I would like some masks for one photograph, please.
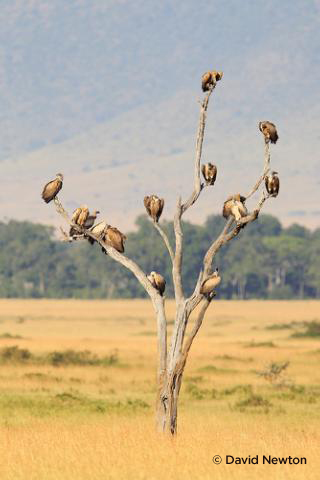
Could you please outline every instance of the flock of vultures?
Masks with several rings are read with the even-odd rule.
[[[84,205],[78,208],[73,212],[69,234],[70,241],[80,237],[85,238],[93,245],[96,240],[90,236],[86,236],[86,231],[88,231],[98,239],[105,242],[107,245],[112,247],[120,253],[124,253],[124,247],[126,236],[116,228],[111,226],[104,221],[95,224],[96,218],[100,211],[95,211],[90,214],[88,207]],[[239,193],[229,196],[224,203],[222,213],[225,218],[233,217],[237,223],[249,213],[245,205],[246,198]],[[158,223],[164,207],[164,200],[153,194],[144,198],[144,205],[148,214],[154,223]],[[42,195],[43,200],[47,203],[51,202],[57,196],[63,185],[63,176],[60,172],[55,179],[46,184],[43,190]],[[215,287],[220,283],[221,279],[217,268],[215,272],[206,279],[201,286],[200,293],[211,297],[215,295]],[[259,129],[264,136],[265,143],[276,143],[278,139],[276,126],[272,123],[268,121],[259,122]],[[223,72],[209,71],[202,76],[202,88],[203,92],[209,91],[215,87],[217,81],[222,80]],[[272,171],[265,179],[265,185],[268,195],[275,197],[278,195],[280,183],[276,172]],[[201,171],[206,185],[213,186],[216,180],[217,172],[217,167],[210,163],[202,164]],[[159,273],[152,271],[147,278],[158,292],[163,295],[166,283],[164,277]],[[103,252],[107,253],[103,247]]]

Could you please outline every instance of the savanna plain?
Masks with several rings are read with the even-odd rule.
[[[156,386],[156,325],[150,302],[142,300],[87,301],[79,300],[0,300],[0,480],[129,479],[320,479],[320,344],[319,339],[320,301],[214,301],[210,306],[202,328],[192,347],[184,377],[178,417],[178,437],[171,439],[156,433],[154,417]],[[307,465],[262,464],[263,455],[275,457],[306,457]],[[226,465],[226,455],[237,457],[259,456],[259,465]],[[174,302],[167,301],[169,336],[173,324]],[[216,455],[221,455],[222,463],[217,466],[211,459]]]

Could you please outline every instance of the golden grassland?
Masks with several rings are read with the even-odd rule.
[[[203,326],[191,350],[185,373],[180,402],[178,436],[174,439],[157,435],[154,425],[154,403],[156,388],[156,328],[151,305],[148,301],[0,300],[0,352],[15,345],[32,353],[30,358],[2,358],[0,365],[0,480],[129,479],[300,479],[318,479],[320,468],[319,449],[320,441],[320,346],[319,337],[301,338],[292,335],[304,329],[303,322],[320,321],[320,301],[287,301],[214,301],[210,307]],[[80,351],[88,350],[93,358],[108,359],[98,364],[83,365],[52,362],[52,352],[63,352],[67,350]],[[262,455],[306,457],[307,465],[262,465]],[[270,362],[291,362],[277,382],[272,383],[256,373],[268,368]],[[245,457],[259,455],[259,465],[225,465],[225,455]],[[167,301],[169,332],[174,316],[174,302]],[[222,456],[222,463],[216,466],[211,460],[214,455]]]

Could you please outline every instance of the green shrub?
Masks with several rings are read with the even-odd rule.
[[[295,333],[291,335],[291,337],[298,338],[306,337],[309,338],[315,338],[320,337],[320,322],[316,320],[313,321],[308,323],[307,323],[305,327],[305,331],[303,332],[295,332]]]
[[[271,402],[260,395],[255,394],[251,393],[246,399],[241,400],[236,403],[236,407],[240,409],[250,407],[266,407],[268,408],[272,406]]]
[[[33,357],[31,353],[28,349],[20,348],[19,346],[15,345],[16,346],[3,347],[0,351],[0,362],[3,363],[25,363],[30,361]]]

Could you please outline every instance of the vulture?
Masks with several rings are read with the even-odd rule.
[[[202,77],[202,88],[203,92],[207,91],[216,84],[216,82],[222,79],[223,73],[224,72],[210,71],[205,73],[204,73]]]
[[[265,138],[265,142],[267,143],[270,141],[275,144],[279,138],[278,135],[276,127],[274,124],[268,121],[263,121],[265,122],[259,122],[259,129],[263,134]]]
[[[127,237],[116,228],[108,225],[107,226],[104,231],[104,240],[107,244],[111,246],[120,253],[124,253],[124,243]]]
[[[277,175],[278,172],[272,171],[271,174],[268,175],[265,180],[266,189],[269,195],[275,197],[278,195],[279,191],[280,183],[279,178]]]
[[[86,205],[79,207],[76,210],[75,209],[71,218],[71,222],[80,226],[83,227],[84,225],[83,223],[79,223],[84,221],[82,220],[87,218],[85,217],[89,215],[89,211]],[[71,225],[69,232],[69,236],[71,237],[75,235],[79,234],[79,231],[72,226]]]
[[[45,186],[42,193],[42,199],[47,203],[51,202],[57,195],[61,189],[63,184],[63,176],[61,173],[57,173],[59,174],[56,174],[56,179],[51,181],[45,185]]]
[[[244,203],[246,199],[245,197],[240,195],[241,194],[236,194],[226,198],[228,199],[224,202],[223,209],[223,215],[226,219],[227,218],[231,215],[232,215],[238,223],[242,216],[243,217],[247,215],[248,213],[247,209]]]
[[[162,297],[165,290],[166,282],[163,276],[160,274],[154,271],[152,271],[147,277],[150,282],[155,289],[157,289]]]
[[[75,209],[71,218],[71,222],[75,224],[77,224],[79,217],[80,214],[82,210],[82,207],[78,207],[76,210]],[[69,236],[71,237],[79,233],[75,228],[71,226],[69,232]]]
[[[161,199],[155,195],[151,195],[149,196],[145,196],[144,199],[144,204],[148,214],[152,218],[154,222],[158,222],[163,210],[164,204],[164,199]]]
[[[101,237],[105,230],[109,225],[104,221],[102,221],[95,225],[90,228],[90,232],[94,234],[97,237]],[[88,237],[88,241],[92,246],[95,242],[94,238]]]
[[[79,216],[82,210],[82,207],[78,207],[73,213],[73,214],[71,218],[72,223],[73,223],[77,224]]]
[[[214,165],[210,163],[202,165],[201,170],[202,170],[202,174],[205,180],[207,185],[214,185],[216,179],[217,173],[217,167]]]
[[[86,206],[81,207],[81,211],[77,220],[77,224],[82,227],[84,227],[86,222],[89,215],[89,210],[87,206],[85,205]]]
[[[99,211],[95,210],[91,215],[89,214],[84,224],[84,228],[88,229],[92,227],[93,226],[98,214],[100,213]]]
[[[200,289],[200,293],[203,294],[209,294],[213,292],[215,288],[221,281],[221,277],[220,277],[218,272],[218,268],[216,268],[215,272],[206,279],[202,284]]]

